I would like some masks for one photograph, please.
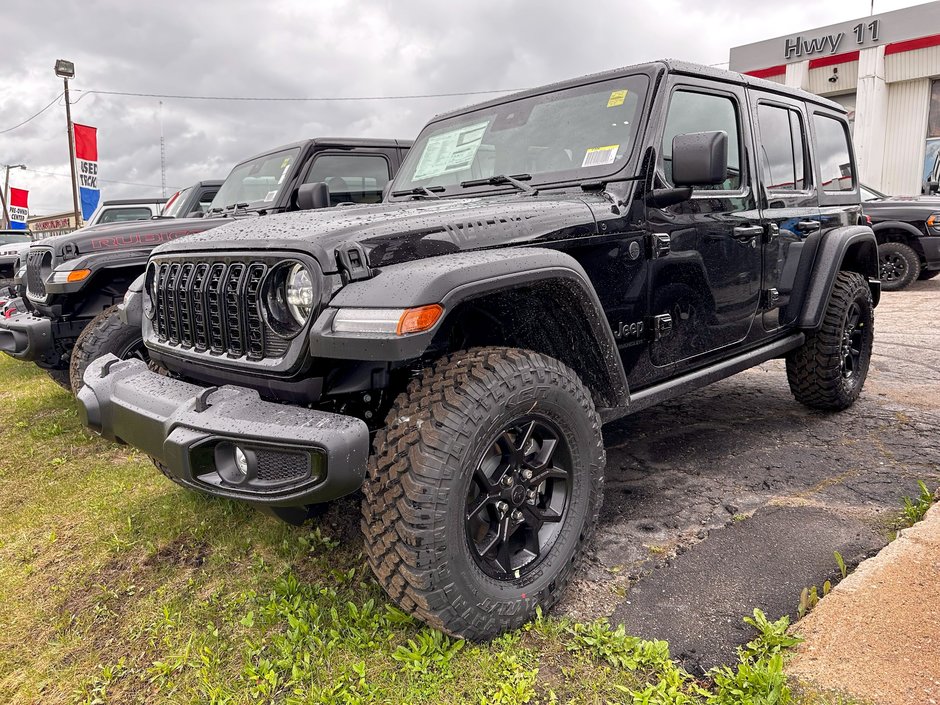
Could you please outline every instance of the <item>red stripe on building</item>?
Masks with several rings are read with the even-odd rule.
[[[926,48],[940,45],[940,34],[935,34],[929,36],[887,44],[885,50],[885,55],[889,55]]]
[[[824,57],[817,58],[809,60],[809,69],[821,68],[834,65],[856,61],[859,59],[860,52],[857,50]]]
[[[785,74],[786,70],[786,65],[779,65],[771,67],[744,72],[747,75],[759,78],[767,78],[778,75]]]

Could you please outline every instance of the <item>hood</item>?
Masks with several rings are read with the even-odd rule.
[[[98,252],[151,248],[174,239],[211,229],[231,221],[224,218],[202,218],[182,219],[162,218],[92,226],[83,228],[73,232],[48,238],[35,244],[44,247],[53,247],[57,253],[70,252],[71,256],[82,255]]]
[[[862,207],[863,213],[870,216],[875,222],[890,220],[895,220],[907,222],[920,221],[925,221],[931,214],[940,212],[940,197],[916,196],[914,197],[891,197],[863,202]]]
[[[11,243],[4,245],[0,245],[0,257],[19,257],[25,254],[26,251],[30,248],[32,243],[28,242],[23,242],[21,243]]]
[[[535,197],[525,194],[517,194],[451,199],[391,202],[367,206],[349,206],[317,211],[304,211],[242,219],[158,249],[154,254],[181,251],[282,248],[309,251],[317,257],[325,271],[333,271],[336,246],[347,243],[360,243],[367,252],[370,266],[377,267],[448,253],[499,246],[541,243],[595,233],[596,229],[590,201],[609,209],[611,203],[600,195],[574,194],[548,191]]]

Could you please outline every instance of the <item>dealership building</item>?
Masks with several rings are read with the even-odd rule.
[[[932,2],[900,10],[874,15],[733,48],[730,53],[730,69],[802,89],[831,99],[843,105],[850,113],[861,182],[892,195],[918,195],[940,152],[940,33],[940,2]]]

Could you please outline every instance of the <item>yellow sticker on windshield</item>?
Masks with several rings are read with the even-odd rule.
[[[628,94],[628,90],[624,89],[625,90],[618,90],[612,92],[608,101],[607,106],[608,108],[623,105]]]

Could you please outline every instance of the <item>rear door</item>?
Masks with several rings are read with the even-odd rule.
[[[820,215],[809,150],[807,118],[804,102],[752,89],[748,91],[757,148],[760,185],[758,190],[763,219],[766,224],[762,286],[762,325],[768,333],[791,323],[797,313],[786,309],[796,283],[799,261],[807,239],[820,231]]]
[[[647,218],[655,239],[668,241],[668,254],[655,257],[650,262],[650,305],[654,328],[668,317],[672,332],[657,336],[650,348],[651,362],[660,369],[737,343],[748,336],[758,309],[762,260],[762,225],[755,198],[752,150],[746,96],[742,86],[678,77],[673,79],[660,147],[660,179],[671,188],[671,155],[673,138],[678,134],[722,130],[728,135],[728,179],[722,184],[694,190],[691,200],[665,208],[648,208]]]

